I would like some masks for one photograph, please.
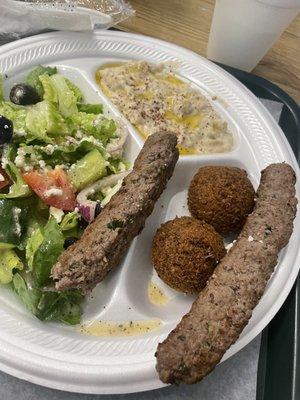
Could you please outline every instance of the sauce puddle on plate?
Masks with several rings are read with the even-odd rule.
[[[157,284],[151,281],[150,281],[148,285],[148,297],[150,302],[155,305],[159,306],[163,306],[167,304],[170,300],[169,298]]]
[[[110,336],[125,336],[142,335],[159,329],[162,325],[161,321],[157,319],[152,319],[154,320],[136,321],[117,322],[113,321],[95,321],[89,324],[83,325],[80,326],[79,331],[84,334],[101,337]]]

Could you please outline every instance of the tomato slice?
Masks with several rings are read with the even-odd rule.
[[[4,169],[3,169],[0,164],[0,190],[11,184],[11,181]]]
[[[75,206],[75,193],[69,181],[67,174],[60,168],[58,168],[49,171],[41,172],[34,170],[29,172],[23,173],[23,177],[25,181],[28,185],[45,203],[49,205],[66,211],[70,211],[74,210]]]

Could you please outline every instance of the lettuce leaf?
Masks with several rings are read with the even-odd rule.
[[[48,283],[49,281],[51,270],[57,259],[64,249],[64,237],[58,224],[54,218],[50,217],[49,221],[44,228],[42,228],[40,232],[34,234],[28,241],[26,250],[27,260],[30,263],[34,281],[36,287],[40,287]],[[41,240],[41,236],[43,236],[43,240]]]
[[[40,319],[46,321],[54,320],[58,320],[71,325],[80,324],[81,310],[80,304],[83,299],[83,295],[77,291],[60,292],[55,292],[47,291],[42,294],[38,304],[38,311],[36,316]]]
[[[10,102],[1,101],[0,106],[0,115],[4,116],[13,122],[14,130],[14,136],[25,136],[26,134],[25,121],[27,113],[27,109],[25,107],[16,105]]]
[[[26,230],[28,222],[32,215],[32,211],[36,206],[35,196],[28,198],[4,199],[0,199],[0,243],[6,243],[17,246],[21,246],[23,242],[24,238],[26,234]]]
[[[0,242],[0,254],[2,250],[5,250],[12,249],[16,246],[15,245],[7,243],[4,243]]]
[[[108,167],[108,169],[114,174],[115,174],[126,171],[127,170],[131,167],[131,164],[126,160],[122,158],[113,158],[111,157],[107,160],[109,164]]]
[[[70,212],[64,216],[60,224],[60,227],[63,232],[66,231],[72,230],[78,226],[78,222],[80,217],[78,213],[76,212]]]
[[[59,109],[59,110],[63,117],[68,117],[72,115],[77,113],[77,98],[73,91],[67,83],[66,78],[59,74],[51,75],[51,82],[54,91],[56,91]]]
[[[6,165],[5,170],[11,179],[13,183],[10,187],[9,189],[9,193],[3,194],[2,192],[0,195],[0,199],[5,199],[23,197],[27,197],[33,194],[29,187],[24,180],[20,172],[13,162],[9,161],[8,161]]]
[[[7,284],[11,282],[13,278],[13,270],[16,269],[22,270],[23,268],[23,264],[13,249],[7,249],[5,250],[1,250],[0,255],[0,284]]]
[[[51,291],[44,291],[34,288],[30,288],[23,277],[17,272],[13,277],[13,287],[29,311],[42,321],[47,321],[56,320],[73,325],[80,323],[81,311],[80,303],[81,303],[84,297],[80,292],[76,291],[57,292]]]
[[[85,104],[77,103],[78,111],[83,112],[89,114],[102,114],[103,112],[103,105],[101,104]]]
[[[0,101],[2,102],[4,100],[4,96],[3,83],[4,83],[3,76],[4,75],[0,74]]]
[[[80,89],[72,82],[67,78],[65,78],[66,83],[68,87],[73,93],[76,98],[77,102],[79,103],[83,101],[83,95]]]
[[[50,76],[56,74],[57,72],[57,68],[55,67],[47,67],[40,65],[35,68],[27,75],[26,79],[26,83],[30,85],[35,88],[39,95],[41,99],[43,98],[44,90],[43,91],[43,86],[39,78],[42,75],[46,75]]]
[[[104,145],[106,145],[110,139],[115,137],[116,127],[116,123],[112,120],[107,118],[100,114],[96,115],[94,114],[90,114],[83,112],[79,112],[72,115],[68,118],[69,126],[73,125],[73,129],[81,130],[83,132],[93,136],[100,141]]]
[[[44,236],[40,227],[37,227],[33,232],[27,242],[26,247],[26,258],[29,269],[32,270],[34,263],[34,257],[37,251],[43,242],[44,240]]]
[[[30,200],[34,203],[30,209],[29,216],[27,220],[26,227],[26,231],[25,231],[20,244],[18,247],[20,250],[24,250],[23,255],[26,261],[26,256],[25,252],[28,241],[32,236],[36,230],[45,226],[48,221],[49,217],[49,206],[42,202],[43,201],[36,196],[33,196]]]
[[[35,315],[37,314],[37,306],[41,295],[39,291],[36,289],[32,288],[30,289],[27,284],[23,277],[18,273],[15,273],[12,280],[14,289],[15,291],[21,299],[22,301],[30,312]]]
[[[34,194],[33,196],[25,198],[4,199],[0,199],[0,250],[16,247],[21,250],[25,249],[28,239],[37,228],[46,224],[49,216],[49,210],[48,206],[45,208],[41,207],[42,203]]]
[[[63,135],[67,133],[67,127],[55,104],[45,100],[39,103],[38,103],[30,108],[26,116],[26,120],[25,122],[28,133],[28,137],[27,142],[31,140],[37,140],[42,141],[46,143],[53,143],[53,140],[48,136],[56,136]]]
[[[77,112],[77,102],[83,101],[83,96],[79,88],[75,85],[69,80],[60,74],[56,74],[52,76],[44,75],[40,76],[39,79],[43,87],[44,94],[43,99],[51,102],[58,103],[59,110],[64,117],[69,116]]]
[[[71,213],[66,214],[61,222],[60,226],[62,230],[65,240],[69,238],[80,238],[83,232],[82,231],[81,226],[79,226],[80,215],[79,214],[75,212],[71,212]]]
[[[56,90],[55,89],[51,79],[49,75],[42,75],[38,77],[42,85],[44,93],[43,96],[43,100],[45,100],[51,102],[58,103],[58,99]]]

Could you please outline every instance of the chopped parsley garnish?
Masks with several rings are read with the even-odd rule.
[[[107,224],[107,227],[110,229],[114,230],[118,228],[122,228],[124,226],[124,222],[120,220],[113,220]]]

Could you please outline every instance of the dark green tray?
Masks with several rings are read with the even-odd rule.
[[[257,400],[300,400],[300,340],[300,278],[299,276],[294,286],[283,306],[267,327],[263,330],[259,359],[257,378]],[[229,67],[222,65],[220,66],[233,75],[239,80],[258,97],[278,101],[284,104],[283,109],[279,123],[289,142],[299,162],[300,158],[300,107],[284,91],[277,86],[266,80],[257,76]]]

